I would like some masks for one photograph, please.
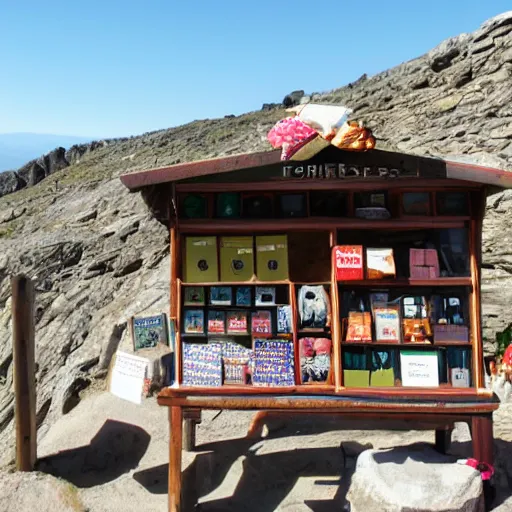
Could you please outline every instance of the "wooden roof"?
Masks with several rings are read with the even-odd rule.
[[[269,151],[240,154],[205,160],[182,163],[175,165],[123,174],[120,178],[123,184],[130,190],[137,190],[148,186],[197,178],[237,171],[280,164],[284,165],[288,163],[299,165],[301,161],[281,161],[281,150],[276,150]],[[411,155],[378,150],[373,150],[366,153],[358,153],[339,150],[331,146],[314,157],[319,157],[327,150],[332,155],[334,150],[340,156],[361,160],[367,157],[374,161],[379,158],[396,160],[405,157],[410,163],[411,159],[417,167],[442,169],[445,178],[473,182],[505,188],[512,188],[512,173],[499,169],[435,158]]]

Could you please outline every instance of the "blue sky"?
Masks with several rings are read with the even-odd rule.
[[[304,1],[180,0],[90,0],[86,2],[46,0],[0,0],[0,132],[29,132],[102,137],[135,135],[147,131],[179,125],[190,121],[258,110],[264,102],[280,102],[285,94],[297,88],[310,92],[333,89],[356,79],[364,73],[371,75],[423,54],[447,37],[476,30],[486,19],[512,8],[511,0],[447,0],[411,1],[399,0],[355,2],[346,1],[320,2]]]

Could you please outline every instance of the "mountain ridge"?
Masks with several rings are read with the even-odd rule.
[[[8,176],[12,193],[0,196],[0,449],[3,459],[12,457],[13,423],[10,275],[24,273],[33,279],[37,288],[36,319],[37,345],[37,405],[39,436],[44,436],[50,425],[77,405],[81,391],[104,377],[117,347],[130,348],[128,323],[131,316],[165,312],[169,306],[169,232],[148,213],[143,193],[130,194],[118,180],[121,173],[228,155],[271,149],[266,137],[270,128],[287,114],[281,104],[239,116],[205,120],[127,138],[101,141],[54,152],[30,162]],[[429,156],[457,155],[472,162],[512,170],[512,11],[487,21],[474,33],[451,38],[424,55],[376,75],[363,77],[341,88],[314,95],[308,99],[321,103],[343,104],[354,109],[354,118],[365,121],[377,138],[377,148]],[[482,285],[485,352],[494,352],[496,335],[512,323],[509,307],[512,296],[512,252],[509,248],[512,237],[512,190],[492,194],[488,200],[484,224]]]

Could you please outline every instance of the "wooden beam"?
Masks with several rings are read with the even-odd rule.
[[[16,454],[16,470],[21,471],[34,471],[37,455],[36,406],[35,369],[35,327],[34,304],[34,287],[32,281],[23,275],[12,278],[12,306],[13,340],[14,382],[15,404]]]
[[[181,473],[182,457],[182,431],[183,411],[181,407],[177,406],[173,406],[169,408],[169,422],[170,432],[169,455],[168,481],[169,501],[169,512],[182,512],[181,501],[181,481],[182,477]]]

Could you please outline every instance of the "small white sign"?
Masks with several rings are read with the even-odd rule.
[[[401,367],[402,385],[412,387],[439,387],[439,380],[438,357],[436,352],[423,352],[417,350],[413,351],[400,351]]]
[[[115,356],[115,363],[112,372],[110,387],[110,392],[118,397],[137,404],[141,404],[144,384],[144,380],[147,374],[150,360],[127,353],[118,351]]]

